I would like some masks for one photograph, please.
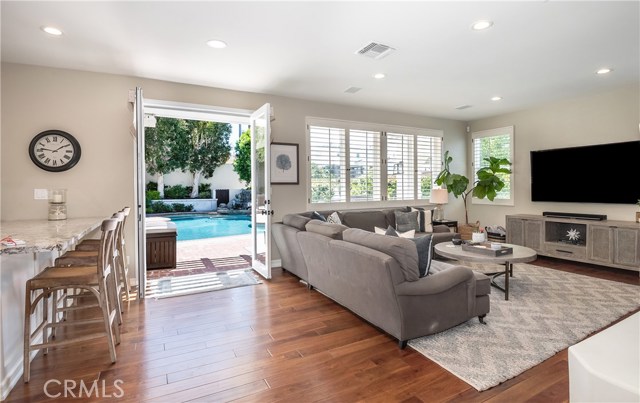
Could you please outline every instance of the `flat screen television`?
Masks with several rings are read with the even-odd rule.
[[[530,151],[531,173],[531,197],[534,202],[608,203],[615,204],[636,204],[640,198],[640,141],[631,141],[627,142],[592,145],[577,147]]]

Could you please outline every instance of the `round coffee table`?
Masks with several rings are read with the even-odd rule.
[[[452,242],[437,243],[434,247],[435,251],[441,256],[458,260],[474,262],[479,262],[500,264],[504,264],[506,270],[492,273],[484,273],[491,276],[491,285],[505,292],[505,300],[509,300],[509,277],[513,277],[513,263],[517,263],[530,262],[536,259],[537,255],[535,250],[523,246],[508,244],[502,244],[513,248],[513,253],[511,254],[493,257],[463,250],[461,245],[453,245]],[[505,276],[504,288],[495,283],[495,278],[502,275]]]

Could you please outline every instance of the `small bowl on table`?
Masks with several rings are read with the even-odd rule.
[[[464,241],[460,238],[453,238],[451,242],[455,245],[461,245],[463,242]]]

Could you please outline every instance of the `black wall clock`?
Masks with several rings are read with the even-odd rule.
[[[44,170],[51,172],[58,172],[65,171],[76,165],[81,156],[81,148],[79,142],[69,133],[59,130],[48,130],[40,133],[35,136],[30,143],[28,151],[31,159],[35,165]]]

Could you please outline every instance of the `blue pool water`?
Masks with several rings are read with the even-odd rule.
[[[170,217],[171,221],[175,223],[177,227],[177,240],[190,240],[248,234],[251,234],[251,217],[245,215],[223,216],[189,215],[183,216],[174,216]],[[263,232],[264,230],[263,225],[259,225],[258,231]]]

